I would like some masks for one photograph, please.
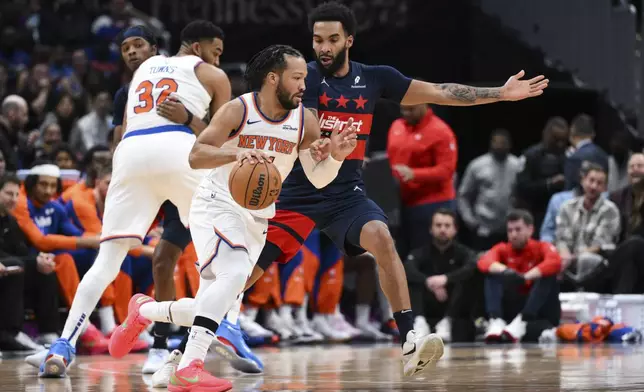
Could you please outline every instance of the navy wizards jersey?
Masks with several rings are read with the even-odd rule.
[[[127,102],[129,86],[128,82],[127,84],[121,87],[116,93],[114,97],[113,106],[113,119],[112,124],[115,126],[119,126],[123,125],[123,119]]]
[[[319,200],[351,191],[357,186],[362,188],[361,167],[365,155],[367,142],[371,131],[374,109],[379,98],[385,98],[400,102],[408,90],[411,80],[392,67],[379,65],[372,66],[350,61],[350,71],[345,77],[324,76],[316,62],[309,62],[303,101],[304,107],[317,109],[322,136],[327,138],[337,123],[341,124],[340,130],[344,129],[348,119],[352,117],[358,132],[358,143],[354,151],[345,159],[337,176],[329,185],[322,189],[317,189],[307,178],[299,161],[296,161],[294,168],[284,182],[279,201],[290,205],[290,199],[306,196],[308,202],[312,202],[311,198]]]

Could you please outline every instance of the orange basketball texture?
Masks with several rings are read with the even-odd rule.
[[[242,165],[235,165],[231,171],[229,179],[229,189],[234,200],[243,207],[250,210],[258,210],[266,208],[276,201],[281,191],[282,183],[281,176],[276,166],[271,162],[267,162],[251,164],[246,159],[242,161]]]

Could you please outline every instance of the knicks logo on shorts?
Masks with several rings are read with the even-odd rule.
[[[358,140],[357,145],[353,152],[345,159],[350,160],[363,160],[366,150],[366,144],[371,131],[373,118],[373,114],[367,114],[351,113],[328,111],[319,111],[319,124],[323,136],[329,137],[336,124],[340,124],[340,131],[342,131],[347,125],[349,119],[353,117],[353,124],[357,129],[358,132],[357,137]]]
[[[297,145],[297,143],[271,136],[249,135],[239,135],[238,148],[267,150],[288,155],[292,154],[293,151]]]

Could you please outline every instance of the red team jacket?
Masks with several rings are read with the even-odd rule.
[[[478,267],[481,272],[488,273],[491,265],[495,262],[499,262],[516,271],[522,274],[527,272],[537,266],[541,272],[542,276],[552,276],[558,274],[561,268],[561,258],[552,244],[530,239],[524,248],[520,250],[513,249],[510,243],[503,242],[496,245],[482,256],[478,262]],[[530,286],[530,282],[527,282],[526,289]]]
[[[401,196],[403,204],[407,206],[413,206],[451,200],[455,198],[454,179],[458,155],[456,138],[451,128],[430,110],[418,125],[410,125],[403,119],[399,119],[393,122],[390,128],[388,136],[387,152],[391,166],[401,164],[412,168],[414,173],[414,179],[408,182],[400,182]],[[397,172],[393,171],[394,176],[398,178]]]

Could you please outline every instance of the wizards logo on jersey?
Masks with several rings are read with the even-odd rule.
[[[353,118],[353,124],[357,129],[358,133],[357,138],[357,145],[353,152],[345,159],[350,160],[363,160],[365,155],[367,142],[371,131],[373,116],[372,114],[363,114],[328,111],[321,110],[319,114],[319,123],[321,132],[323,137],[329,137],[332,131],[337,124],[340,124],[340,132],[346,128],[349,118]]]

